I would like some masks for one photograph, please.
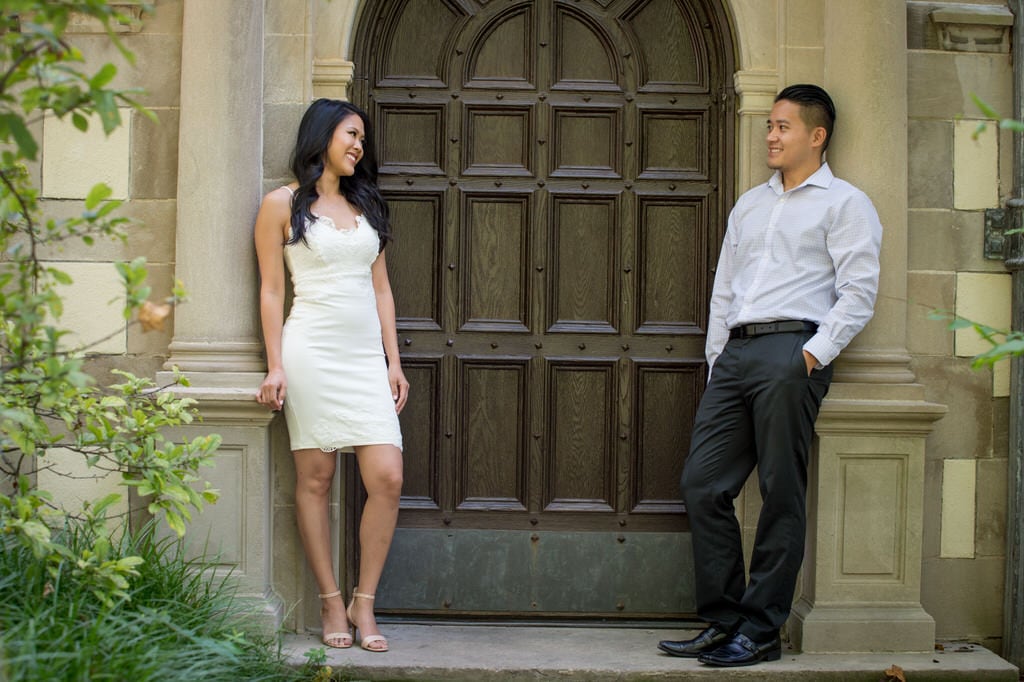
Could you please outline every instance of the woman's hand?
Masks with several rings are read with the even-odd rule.
[[[259,387],[256,393],[256,401],[274,411],[282,409],[284,403],[286,392],[286,379],[283,370],[271,370],[267,375]]]
[[[388,367],[389,380],[396,409],[396,413],[400,413],[406,404],[409,392],[410,385],[405,376],[400,366],[393,364]]]

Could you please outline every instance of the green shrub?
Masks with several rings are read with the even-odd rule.
[[[300,670],[289,668],[274,639],[244,630],[247,606],[238,597],[232,578],[221,573],[210,558],[189,558],[177,536],[161,536],[152,523],[133,535],[126,533],[110,549],[112,560],[133,556],[142,559],[127,595],[109,604],[94,594],[72,560],[62,561],[54,572],[47,571],[26,547],[8,541],[0,550],[0,659],[5,661],[0,678],[15,681],[79,681],[128,680],[132,682],[218,680],[310,680],[315,671],[313,663]],[[85,525],[71,524],[55,538],[75,554],[92,547],[98,539]]]

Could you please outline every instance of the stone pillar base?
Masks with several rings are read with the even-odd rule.
[[[176,396],[194,398],[202,419],[168,431],[168,437],[179,440],[210,434],[220,434],[223,443],[214,456],[214,467],[200,470],[200,476],[220,492],[220,498],[215,504],[207,506],[189,522],[185,542],[196,552],[215,559],[238,583],[237,597],[251,609],[253,626],[262,633],[275,634],[284,620],[284,605],[272,586],[272,495],[275,467],[271,438],[275,415],[255,401],[254,393],[264,373],[187,373],[191,386],[174,388]],[[173,383],[173,372],[158,372],[157,383],[163,385]]]
[[[274,639],[280,634],[285,615],[285,606],[283,601],[273,590],[269,590],[261,596],[240,596],[238,600],[246,606],[246,613],[250,615],[251,620],[246,621],[247,629],[267,638]]]
[[[860,606],[850,605],[837,606],[811,602],[801,598],[794,606],[788,625],[791,644],[805,653],[902,652],[923,652],[933,650],[935,641],[935,621],[919,604],[900,604],[886,605],[880,603]]]
[[[920,604],[925,441],[934,421],[945,413],[946,407],[925,401],[921,385],[843,384],[835,383],[819,414],[815,428],[817,437],[808,472],[808,533],[800,596],[788,624],[793,645],[808,653],[885,651],[926,652],[934,648],[935,623]]]

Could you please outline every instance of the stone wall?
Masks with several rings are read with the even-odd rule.
[[[65,312],[58,324],[70,330],[69,345],[89,344],[89,368],[103,382],[110,383],[117,379],[106,372],[113,367],[124,369],[144,377],[153,377],[166,359],[173,328],[173,317],[162,331],[143,332],[138,325],[126,326],[121,312],[124,292],[112,262],[145,256],[154,298],[169,297],[174,277],[182,4],[182,0],[159,0],[155,12],[118,36],[135,56],[134,66],[126,62],[105,34],[89,23],[71,23],[68,39],[83,52],[87,71],[94,72],[106,61],[119,67],[114,85],[123,88],[143,88],[147,93],[137,98],[157,116],[156,122],[127,108],[122,110],[123,126],[107,137],[95,117],[84,135],[69,122],[50,117],[35,125],[34,132],[41,141],[41,160],[31,169],[41,190],[43,214],[54,218],[76,216],[84,210],[84,199],[93,184],[105,181],[113,190],[112,198],[127,201],[117,214],[134,220],[127,243],[100,239],[91,247],[72,239],[43,255],[74,279],[65,292]],[[52,459],[63,463],[57,470],[39,472],[40,485],[60,496],[90,499],[118,489],[115,480],[95,481],[67,480],[55,471],[81,469],[74,459],[55,451]]]
[[[975,139],[972,133],[984,116],[970,99],[974,94],[1008,117],[1012,112],[1012,63],[1008,51],[1009,13],[1004,2],[946,3],[908,1],[909,212],[908,259],[908,348],[913,356],[913,367],[929,398],[947,404],[950,410],[927,439],[922,580],[922,604],[935,619],[939,638],[966,638],[990,644],[997,651],[1002,628],[1005,545],[1009,363],[982,370],[971,369],[971,356],[988,347],[970,330],[948,332],[944,323],[927,319],[934,308],[1002,328],[1010,327],[1010,278],[1001,261],[984,258],[984,208],[998,208],[1012,190],[1011,136],[991,126]],[[943,49],[942,29],[964,35],[963,50]],[[961,12],[960,25],[947,27],[933,18],[936,11]],[[1006,33],[980,48],[969,40],[970,35],[993,35]]]

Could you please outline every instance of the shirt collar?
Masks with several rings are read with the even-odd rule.
[[[834,177],[827,162],[823,162],[819,169],[793,190],[809,185],[812,185],[827,189],[831,184]],[[782,177],[781,171],[776,170],[768,182],[769,187],[779,195],[784,193]]]

